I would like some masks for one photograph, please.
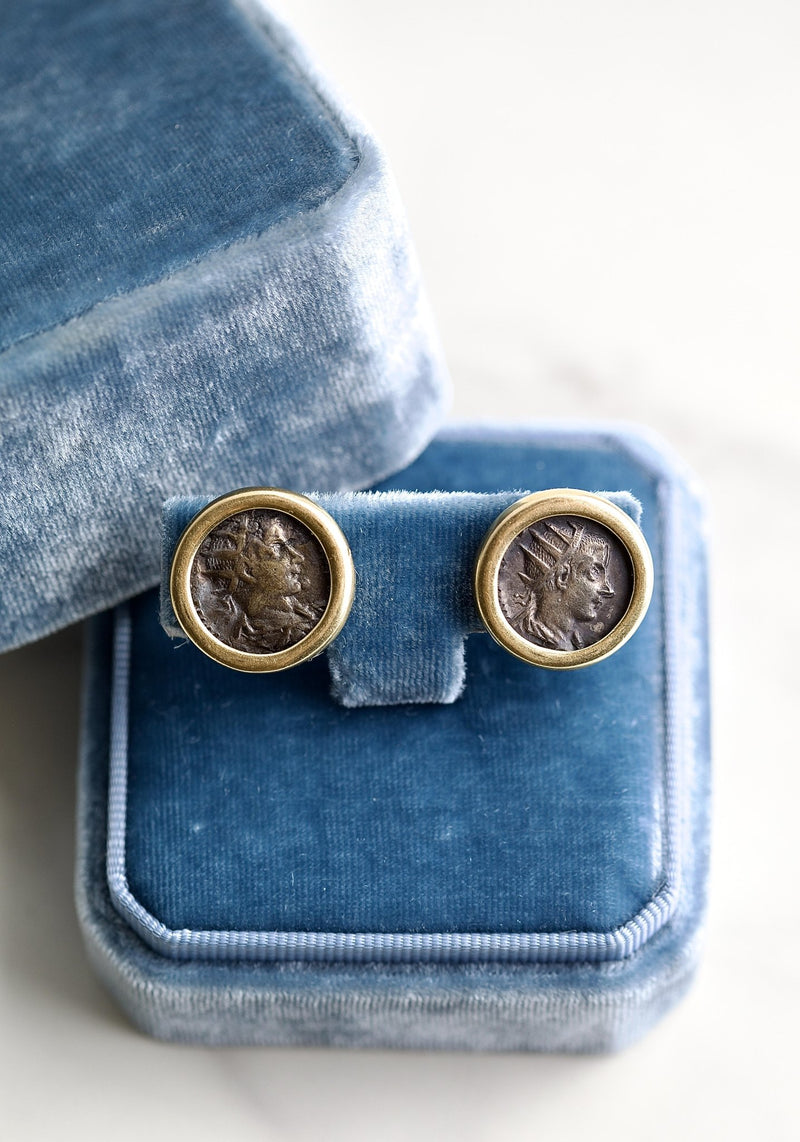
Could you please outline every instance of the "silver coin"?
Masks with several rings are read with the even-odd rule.
[[[192,601],[203,624],[219,640],[233,649],[253,654],[271,654],[295,645],[308,635],[320,621],[331,597],[331,580],[328,562],[322,545],[305,525],[282,511],[257,508],[229,516],[211,530],[198,549],[191,567],[190,585]]]
[[[541,519],[518,534],[510,543],[500,563],[497,581],[498,603],[508,623],[528,642],[547,649],[568,652],[590,646],[599,641],[618,624],[628,609],[633,594],[634,576],[631,560],[625,545],[605,526],[590,519],[571,515],[558,515]]]

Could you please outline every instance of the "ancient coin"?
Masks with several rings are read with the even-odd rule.
[[[544,517],[522,531],[511,541],[500,563],[497,581],[498,603],[508,623],[527,641],[550,650],[569,652],[593,645],[611,631],[625,615],[632,598],[634,583],[633,567],[626,547],[610,529],[591,519],[569,515]]]
[[[303,523],[282,511],[256,507],[227,517],[210,531],[198,549],[192,564],[190,579],[191,597],[201,621],[216,638],[233,649],[253,654],[271,654],[293,646],[306,637],[322,619],[331,595],[331,580],[328,560],[320,542]]]

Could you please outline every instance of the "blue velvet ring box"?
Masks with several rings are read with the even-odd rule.
[[[0,6],[0,472],[4,493],[0,553],[0,651],[19,645],[153,586],[159,581],[159,515],[163,499],[258,483],[331,489],[362,487],[410,462],[441,423],[446,378],[401,208],[383,156],[368,130],[346,110],[292,37],[253,0],[31,0]]]
[[[121,1004],[139,1026],[160,1037],[201,1042],[602,1050],[633,1041],[682,995],[696,963],[704,905],[708,821],[708,706],[704,552],[699,508],[682,471],[652,445],[624,431],[451,429],[379,490],[436,493],[420,501],[396,495],[382,501],[389,528],[371,500],[325,497],[349,536],[363,597],[328,656],[275,676],[247,676],[219,667],[190,645],[173,643],[159,624],[156,594],[145,595],[95,621],[90,654],[80,804],[79,910],[91,957]],[[658,573],[651,611],[632,641],[603,663],[573,673],[543,671],[510,657],[485,634],[462,635],[471,624],[469,590],[439,594],[431,623],[417,597],[447,578],[453,559],[469,564],[487,514],[522,490],[560,486],[629,491],[638,502]],[[465,514],[463,528],[449,526],[448,492],[479,493],[453,500]],[[168,512],[168,542],[191,504],[179,501]]]

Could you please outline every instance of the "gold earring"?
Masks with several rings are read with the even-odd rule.
[[[178,541],[171,566],[170,591],[173,608],[184,633],[209,657],[233,669],[250,672],[280,671],[308,660],[321,653],[340,632],[350,612],[354,596],[355,572],[347,540],[332,517],[308,497],[277,488],[251,488],[232,492],[213,501],[193,518]]]
[[[482,542],[475,567],[474,586],[478,610],[489,633],[508,651],[524,661],[552,669],[574,669],[599,661],[618,650],[633,634],[646,614],[653,592],[653,561],[643,534],[627,514],[603,497],[570,488],[537,492],[514,503],[497,518]]]

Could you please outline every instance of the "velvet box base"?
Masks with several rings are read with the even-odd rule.
[[[628,489],[643,505],[642,525],[656,561],[656,586],[650,612],[633,640],[607,661],[576,672],[543,671],[517,661],[482,634],[467,639],[465,689],[455,702],[346,709],[332,700],[325,658],[276,676],[243,676],[210,662],[189,646],[175,647],[161,629],[153,593],[93,622],[89,652],[79,818],[78,908],[90,955],[100,975],[136,1024],[157,1037],[194,1042],[598,1051],[623,1046],[648,1029],[684,993],[696,965],[704,907],[708,833],[708,703],[704,549],[698,504],[680,468],[651,444],[625,431],[556,428],[448,431],[382,489],[492,492],[520,488]]]

